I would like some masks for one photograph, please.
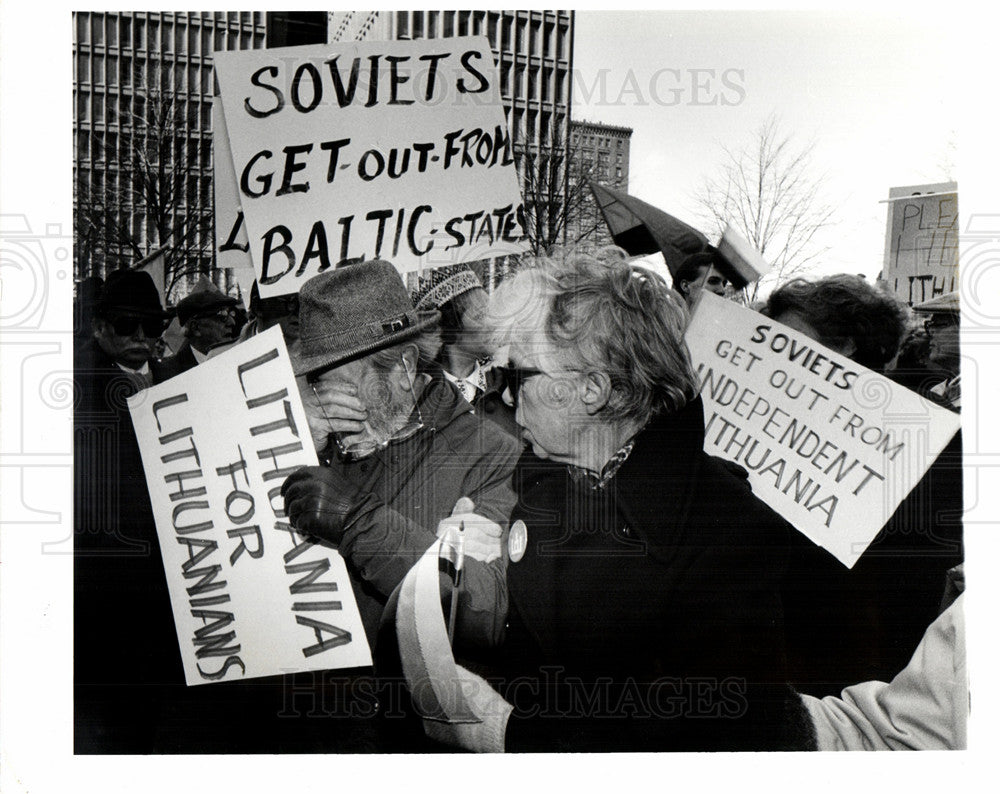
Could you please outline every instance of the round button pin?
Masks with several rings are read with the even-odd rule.
[[[510,561],[515,563],[522,559],[527,547],[527,529],[524,521],[518,520],[511,526],[508,541],[508,551]]]

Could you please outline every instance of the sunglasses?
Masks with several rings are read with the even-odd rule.
[[[153,317],[121,316],[110,320],[115,335],[129,337],[134,335],[140,326],[143,330],[144,337],[155,338],[160,336],[163,331],[164,324],[162,319]]]
[[[542,374],[546,374],[541,370],[537,369],[512,366],[497,367],[503,378],[503,382],[507,389],[510,395],[512,407],[517,407],[519,393],[525,382],[530,378]]]

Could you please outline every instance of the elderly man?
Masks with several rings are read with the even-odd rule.
[[[743,475],[703,452],[703,412],[683,335],[687,314],[663,281],[618,259],[596,260],[576,255],[564,261],[544,260],[501,284],[491,302],[491,315],[499,324],[499,343],[509,344],[508,384],[528,446],[513,476],[518,497],[506,556],[489,565],[505,569],[510,606],[505,619],[477,625],[476,612],[460,625],[462,640],[501,643],[500,668],[490,672],[511,705],[482,680],[460,669],[460,680],[482,722],[471,726],[427,723],[428,733],[468,749],[520,751],[738,750],[811,747],[802,706],[784,682],[779,581],[784,564],[787,524],[754,497]],[[467,572],[470,583],[488,566],[473,566]]]
[[[944,379],[929,390],[929,396],[938,402],[956,411],[960,409],[961,402],[960,381],[960,326],[959,293],[956,291],[930,299],[913,307],[913,311],[925,318],[924,325],[930,338],[927,362],[928,367],[940,373]]]
[[[428,376],[424,370],[437,351],[437,312],[415,312],[401,278],[391,263],[375,260],[319,274],[305,284],[300,293],[300,348],[292,359],[315,442],[325,465],[301,470],[287,479],[282,490],[288,515],[294,527],[339,548],[351,572],[359,609],[370,641],[373,645],[385,601],[413,564],[435,540],[438,523],[450,515],[462,496],[474,503],[476,512],[498,525],[493,540],[499,555],[500,527],[505,526],[514,500],[508,481],[520,448],[515,440],[495,427],[478,421],[454,385]]]
[[[711,250],[694,254],[686,258],[673,276],[673,288],[682,295],[689,310],[694,308],[695,301],[702,290],[706,290],[722,297],[726,295],[727,280],[715,267],[715,255]]]
[[[208,358],[210,349],[231,342],[235,325],[235,307],[238,301],[216,289],[205,289],[190,294],[177,305],[178,320],[183,329],[186,341],[176,354],[164,360],[159,367],[158,380],[166,380],[190,369]]]

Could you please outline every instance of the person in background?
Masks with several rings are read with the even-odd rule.
[[[126,400],[152,383],[150,363],[153,343],[162,332],[166,316],[151,276],[143,271],[120,270],[109,274],[94,308],[92,339],[76,355],[74,376],[77,398],[74,413],[74,743],[76,753],[151,753],[160,709],[166,701],[165,685],[184,683],[167,586],[139,449]]]
[[[702,289],[706,290],[721,297],[725,297],[728,283],[725,277],[714,268],[715,256],[714,251],[704,251],[692,255],[685,259],[678,270],[673,276],[673,289],[682,295],[689,310],[693,310],[696,299]]]
[[[799,532],[791,537],[789,569],[783,589],[791,680],[798,690],[817,697],[834,696],[857,681],[888,681],[906,665],[924,632],[936,615],[940,597],[940,583],[948,569],[962,562],[961,434],[954,438],[891,517],[851,570]],[[880,373],[893,359],[906,329],[906,311],[900,302],[854,275],[840,274],[813,281],[795,279],[774,290],[762,313],[868,368]]]
[[[960,370],[960,326],[959,293],[956,291],[939,296],[914,306],[913,311],[919,316],[925,318],[924,327],[929,336],[929,343],[927,361],[929,368],[935,370],[943,380],[926,390],[927,396],[952,410],[959,411],[961,403]]]
[[[412,298],[417,311],[439,310],[440,314],[441,349],[436,359],[443,377],[457,387],[464,398],[479,415],[489,418],[514,437],[520,436],[511,407],[502,399],[505,386],[499,372],[493,367],[489,345],[489,332],[485,324],[485,314],[489,297],[478,276],[466,264],[435,269],[421,281]]]
[[[839,274],[812,281],[798,278],[781,285],[770,294],[762,314],[806,335],[869,369],[879,372],[894,358],[906,331],[907,319],[905,308],[895,298],[876,289],[860,276]]]
[[[495,668],[488,675],[501,689],[459,666],[458,679],[483,723],[471,726],[424,723],[429,734],[448,744],[475,751],[625,751],[805,749],[813,746],[803,706],[785,682],[779,586],[787,543],[788,524],[752,495],[744,472],[705,454],[703,409],[683,334],[688,312],[663,280],[610,254],[603,259],[568,252],[525,268],[502,283],[491,298],[490,315],[496,322],[497,344],[508,346],[507,380],[527,445],[513,476],[518,499],[506,553],[490,565],[507,570],[496,608],[460,609],[456,642],[494,647]],[[465,580],[473,586],[485,566],[470,565]]]
[[[250,318],[238,336],[241,341],[277,325],[281,331],[287,345],[291,346],[299,338],[299,293],[294,293],[261,299],[258,285],[255,280],[251,289],[250,300]]]
[[[190,369],[207,359],[211,350],[218,346],[231,343],[235,320],[234,308],[238,301],[213,287],[192,293],[179,302],[176,308],[178,320],[187,339],[178,352],[160,362],[158,381],[166,380]]]
[[[939,382],[941,376],[928,365],[930,336],[921,322],[919,326],[911,327],[904,337],[896,357],[885,373],[887,377],[913,391],[922,394]]]

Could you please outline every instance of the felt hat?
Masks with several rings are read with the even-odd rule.
[[[152,278],[147,272],[134,270],[121,269],[114,271],[108,275],[94,307],[95,314],[100,317],[108,318],[114,315],[130,315],[144,317],[167,317],[160,302],[159,293]]]
[[[194,317],[219,311],[220,309],[236,307],[238,300],[229,296],[216,289],[206,289],[191,293],[177,304],[177,316],[181,325],[186,325],[188,321]]]
[[[291,358],[296,376],[331,367],[362,355],[367,355],[413,338],[438,323],[438,311],[418,311],[414,309],[400,274],[392,264],[383,260],[369,260],[319,274],[308,280],[300,289],[300,324],[299,349]]]
[[[952,313],[957,314],[960,312],[959,297],[959,291],[953,291],[930,299],[921,303],[914,305],[912,308],[914,312],[929,314],[938,313]]]
[[[437,309],[455,297],[473,289],[484,289],[481,280],[467,265],[460,264],[433,269],[427,276],[421,277],[416,291],[412,296],[413,302],[418,311]]]

